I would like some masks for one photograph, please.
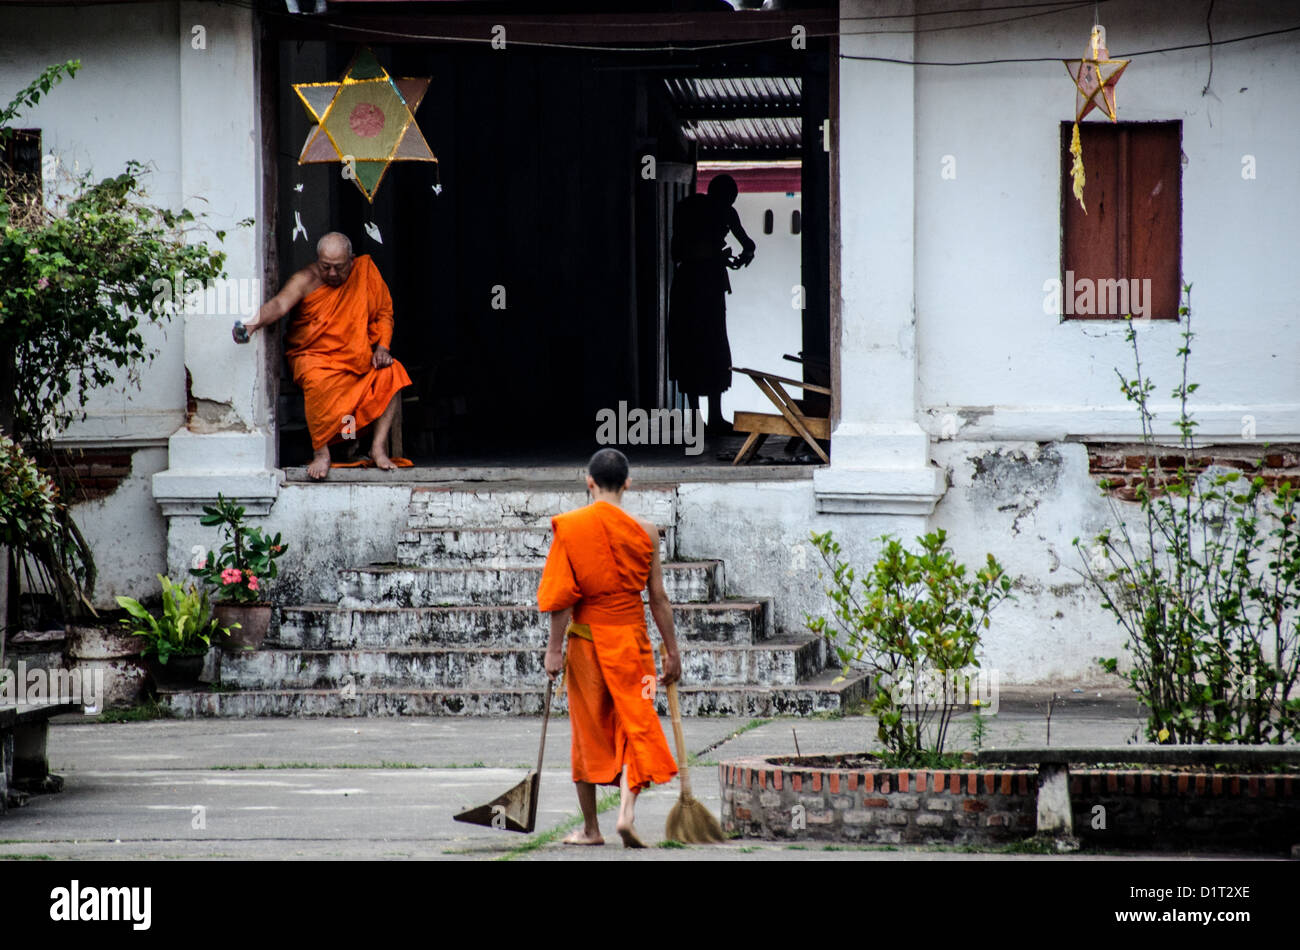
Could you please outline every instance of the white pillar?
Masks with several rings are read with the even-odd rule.
[[[841,258],[839,365],[840,369],[839,420],[832,434],[832,466],[813,472],[819,512],[929,515],[944,491],[945,474],[929,460],[929,438],[917,422],[917,360],[914,282],[915,134],[915,66],[843,59],[839,60],[838,149]],[[883,5],[865,0],[841,0],[841,54],[878,56],[911,61],[915,56],[914,33],[851,35],[882,23],[897,31],[914,26],[912,19],[868,20],[848,18],[904,12],[910,4],[898,1]]]
[[[261,282],[267,235],[262,216],[263,181],[258,68],[259,27],[252,10],[195,2],[179,3],[180,177],[185,206],[207,213],[211,228],[228,232],[221,247],[227,255],[225,267],[235,293],[209,295],[201,312],[183,314],[185,364],[196,409],[169,439],[169,468],[153,477],[153,493],[166,515],[195,514],[220,493],[240,499],[253,514],[267,512],[285,476],[277,469],[272,407],[265,374],[267,334],[255,334],[252,343],[238,347],[231,338],[231,328],[244,302],[258,307],[268,296]],[[199,230],[195,237],[216,244],[214,235]],[[236,227],[237,221],[254,218],[253,227]]]

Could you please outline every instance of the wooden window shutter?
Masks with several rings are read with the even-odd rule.
[[[1065,319],[1121,319],[1129,312],[1158,319],[1177,319],[1181,285],[1181,128],[1180,122],[1132,123],[1084,123],[1080,125],[1086,181],[1084,196],[1086,215],[1072,193],[1069,147],[1073,123],[1061,123],[1062,268],[1062,312]]]

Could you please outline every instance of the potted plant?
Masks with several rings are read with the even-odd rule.
[[[229,633],[215,615],[207,591],[198,589],[192,584],[185,588],[158,574],[162,590],[162,617],[156,617],[133,598],[116,596],[117,603],[131,615],[120,622],[134,635],[142,638],[146,644],[141,652],[156,682],[165,685],[187,685],[197,682],[213,636],[227,637]]]
[[[218,553],[210,551],[190,571],[191,575],[201,578],[215,591],[216,615],[222,624],[236,631],[225,643],[228,649],[254,650],[260,648],[269,627],[272,605],[265,598],[266,582],[278,576],[276,561],[287,549],[279,534],[269,537],[256,527],[249,527],[244,524],[245,509],[219,494],[216,506],[205,506],[201,524],[221,527],[225,542]]]

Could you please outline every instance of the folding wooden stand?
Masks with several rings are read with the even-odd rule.
[[[806,416],[799,404],[783,389],[782,382],[799,387],[806,391],[832,395],[829,388],[803,381],[741,367],[732,367],[732,371],[747,374],[781,412],[776,414],[736,411],[733,425],[734,431],[750,433],[733,461],[733,465],[750,462],[770,434],[802,438],[823,462],[829,463],[828,456],[817,440],[830,438],[830,418]]]

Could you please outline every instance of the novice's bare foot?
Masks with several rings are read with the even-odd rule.
[[[599,846],[605,843],[603,838],[598,831],[593,833],[584,828],[580,828],[569,835],[562,840],[562,844],[580,846]]]
[[[620,820],[616,827],[623,841],[624,846],[628,848],[638,848],[645,849],[647,846],[639,837],[633,824],[629,821],[626,825]]]
[[[624,846],[630,848],[646,848],[645,843],[639,837],[634,826],[634,814],[637,791],[630,788],[628,777],[628,768],[625,764],[622,774],[620,784],[621,797],[616,829],[622,838]]]
[[[308,477],[314,480],[324,480],[328,474],[330,467],[330,454],[327,446],[317,450],[316,451],[313,459],[307,468],[307,473]]]
[[[370,456],[376,468],[387,470],[395,470],[397,467],[383,450],[372,448]]]

